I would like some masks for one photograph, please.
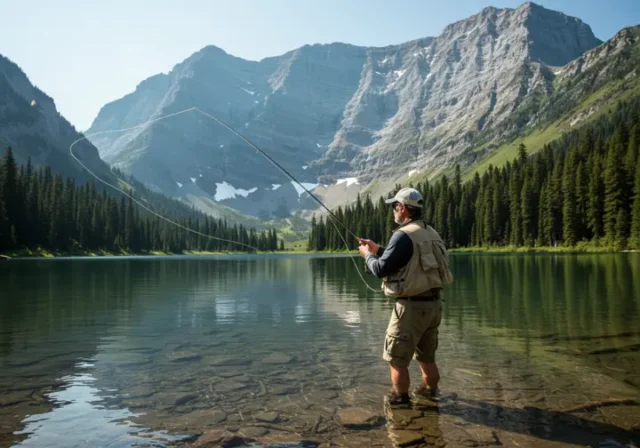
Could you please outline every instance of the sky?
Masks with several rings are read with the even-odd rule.
[[[170,71],[172,67],[207,45],[215,45],[236,56],[253,60],[279,55],[306,44],[340,42],[366,46],[386,46],[428,36],[438,36],[446,25],[477,13],[487,6],[516,8],[523,0],[207,0],[113,0],[98,2],[83,0],[0,0],[3,37],[0,41],[0,53],[19,65],[33,84],[53,98],[59,111],[80,131],[88,129],[101,107],[133,91],[140,82],[153,75]],[[589,25],[600,40],[607,40],[623,27],[640,24],[640,0],[537,0],[537,4],[579,18]]]

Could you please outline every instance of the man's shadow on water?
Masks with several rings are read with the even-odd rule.
[[[612,444],[612,439],[622,444],[628,444],[633,443],[640,446],[640,434],[636,431],[627,430],[614,425],[581,418],[571,413],[528,407],[522,409],[508,407],[466,398],[457,397],[441,402],[438,411],[439,415],[450,415],[458,417],[468,422],[505,431],[519,433],[551,441],[597,447],[602,446],[630,446]]]

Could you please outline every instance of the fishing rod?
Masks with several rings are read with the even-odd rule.
[[[173,117],[189,112],[197,112],[211,119],[231,132],[242,140],[258,152],[290,179],[297,184],[327,212],[331,218],[332,223],[336,229],[337,233],[347,249],[350,247],[335,223],[339,223],[350,235],[352,235],[359,243],[361,239],[357,236],[319,199],[301,183],[288,171],[276,161],[267,153],[239,132],[214,115],[203,111],[196,106],[173,113],[164,115],[135,126],[127,128],[112,130],[100,131],[86,135],[72,143],[69,148],[71,156],[86,170],[95,178],[102,183],[120,192],[131,199],[137,204],[157,217],[163,220],[195,234],[207,238],[240,245],[251,249],[257,251],[254,247],[243,243],[207,235],[189,228],[183,225],[163,216],[146,206],[124,190],[102,179],[86,166],[81,160],[77,158],[73,152],[73,147],[78,143],[84,140],[88,140],[88,136],[93,136],[111,133],[130,131],[143,128],[161,120]],[[368,289],[374,292],[379,292],[379,290],[372,288],[367,282],[363,276],[352,254],[349,254],[361,279]]]

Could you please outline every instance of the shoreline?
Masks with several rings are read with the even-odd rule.
[[[49,258],[72,257],[101,257],[105,258],[112,257],[120,257],[124,256],[129,257],[158,257],[166,257],[192,255],[223,255],[246,254],[250,252],[204,251],[185,251],[181,253],[175,253],[160,251],[136,252],[99,250],[57,251],[53,251],[41,249],[22,249],[24,250],[6,252],[0,255],[6,255],[12,259],[31,258]],[[260,253],[267,253],[265,252],[257,252]]]
[[[6,256],[10,259],[41,258],[45,259],[79,257],[107,258],[114,257],[169,257],[191,256],[228,255],[271,254],[294,255],[330,254],[339,255],[358,254],[358,251],[307,251],[295,250],[250,252],[246,251],[187,251],[175,253],[160,251],[138,252],[96,250],[84,251],[80,250],[76,251],[54,251],[39,249],[24,249],[17,251],[8,251],[0,254],[0,256]]]
[[[601,254],[638,253],[640,250],[636,249],[620,249],[604,246],[596,246],[584,244],[571,247],[567,246],[545,246],[533,247],[529,246],[517,247],[510,246],[468,247],[464,247],[448,249],[448,253],[461,254],[542,254],[546,253],[565,254]]]
[[[17,251],[9,251],[0,254],[9,257],[9,259],[40,258],[83,257],[100,257],[104,258],[113,257],[166,257],[193,256],[226,255],[267,254],[320,255],[358,255],[358,251],[334,250],[315,251],[297,250],[246,252],[248,251],[186,251],[178,253],[160,251],[138,252],[96,250],[90,251],[54,251],[39,249],[25,249]],[[494,247],[465,247],[448,249],[449,254],[545,254],[549,253],[562,254],[599,254],[640,253],[640,250],[629,249],[621,250],[608,247],[562,247],[545,246],[541,247],[526,247],[496,246]]]

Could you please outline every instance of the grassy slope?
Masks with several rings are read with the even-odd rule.
[[[537,127],[525,135],[513,141],[503,144],[480,162],[464,173],[463,180],[470,180],[477,171],[480,175],[487,170],[490,165],[499,167],[516,158],[518,147],[521,142],[525,144],[529,153],[533,153],[541,149],[546,144],[562,136],[563,134],[611,112],[619,102],[627,100],[640,94],[640,81],[637,77],[630,81],[616,81],[610,82],[584,100],[577,106],[557,120],[546,127]],[[571,127],[571,119],[579,114],[588,112],[591,107],[598,108],[592,114],[578,122],[575,127]]]
[[[490,165],[499,167],[517,157],[517,147],[523,142],[530,154],[542,149],[543,145],[560,137],[563,133],[571,131],[610,112],[621,102],[640,95],[640,76],[637,74],[629,78],[612,80],[606,83],[573,107],[563,113],[561,117],[550,123],[533,128],[520,137],[502,144],[481,161],[463,173],[463,180],[470,180],[477,171],[480,175],[487,170]],[[472,150],[475,152],[480,152],[491,148],[491,142],[486,142]],[[637,59],[640,54],[640,40],[632,48],[633,59]],[[572,126],[572,122],[577,115],[582,118]],[[555,85],[559,92],[563,90],[563,85]],[[640,28],[635,28],[634,32],[640,35]],[[553,94],[549,101],[554,102]]]

